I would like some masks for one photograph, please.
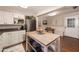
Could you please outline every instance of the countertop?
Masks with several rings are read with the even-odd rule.
[[[27,32],[27,36],[28,36],[34,39],[35,40],[36,40],[43,44],[47,46],[49,44],[61,36],[56,34],[45,32],[42,34],[38,34],[38,32],[34,31],[32,32]]]
[[[0,26],[22,26],[22,24],[0,24]]]
[[[7,29],[18,29],[23,25],[21,24],[0,24],[0,30]]]

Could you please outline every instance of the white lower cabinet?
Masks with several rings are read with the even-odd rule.
[[[0,35],[0,53],[2,50],[4,45],[3,42],[2,35]]]
[[[23,44],[20,44],[15,46],[5,49],[4,48],[4,52],[25,52],[25,50],[23,46],[21,45]]]
[[[22,42],[25,40],[25,30],[20,30],[22,31],[17,31],[7,32],[3,33],[0,37],[1,37],[0,40],[0,48],[2,48],[12,45]]]

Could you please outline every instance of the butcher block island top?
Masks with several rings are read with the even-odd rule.
[[[32,31],[34,32],[27,32],[27,36],[31,37],[32,38],[35,40],[36,40],[43,44],[47,46],[48,45],[55,40],[61,36],[56,34],[46,32],[42,33],[38,33],[37,31]]]

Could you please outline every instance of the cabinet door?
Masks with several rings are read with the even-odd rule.
[[[10,42],[8,40],[8,37],[6,33],[3,33],[2,36],[2,46],[5,47],[9,44],[6,43]]]
[[[11,13],[5,13],[3,17],[3,21],[4,19],[5,21],[4,20],[5,24],[13,24],[13,17]]]
[[[0,12],[0,24],[13,24],[13,17],[11,13],[4,12]]]
[[[10,32],[6,32],[2,34],[2,46],[4,47],[8,46],[19,43],[24,41],[25,37],[24,38],[25,34],[25,31],[24,30],[22,31],[16,31]]]
[[[0,37],[0,49],[3,48],[3,39],[1,34]]]
[[[25,37],[24,39],[25,33],[25,31],[13,31],[15,32],[11,32],[7,33],[8,37],[8,40],[10,45],[19,43],[24,41]]]
[[[4,14],[0,12],[0,24],[4,24],[3,15]]]

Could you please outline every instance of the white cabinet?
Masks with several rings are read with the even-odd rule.
[[[14,18],[25,19],[24,15],[15,13],[13,13],[13,16]]]
[[[3,12],[0,12],[0,24],[4,24],[3,16]]]
[[[21,19],[25,19],[24,15],[21,14],[8,12],[0,11],[0,24],[14,24],[14,20],[12,19],[16,18]]]
[[[22,44],[17,45],[6,49],[5,48],[3,52],[25,52],[25,50]]]
[[[0,53],[2,51],[4,44],[3,43],[3,39],[1,34],[0,37]]]
[[[13,24],[13,18],[12,13],[0,11],[0,24]]]
[[[1,43],[3,47],[9,46],[15,44],[22,42],[25,40],[25,30],[21,30],[23,31],[16,31],[10,32],[6,32],[2,34],[2,43]],[[0,41],[1,41],[1,40],[0,39]]]
[[[5,24],[13,24],[13,15],[10,13],[4,13],[3,15],[3,19]]]

